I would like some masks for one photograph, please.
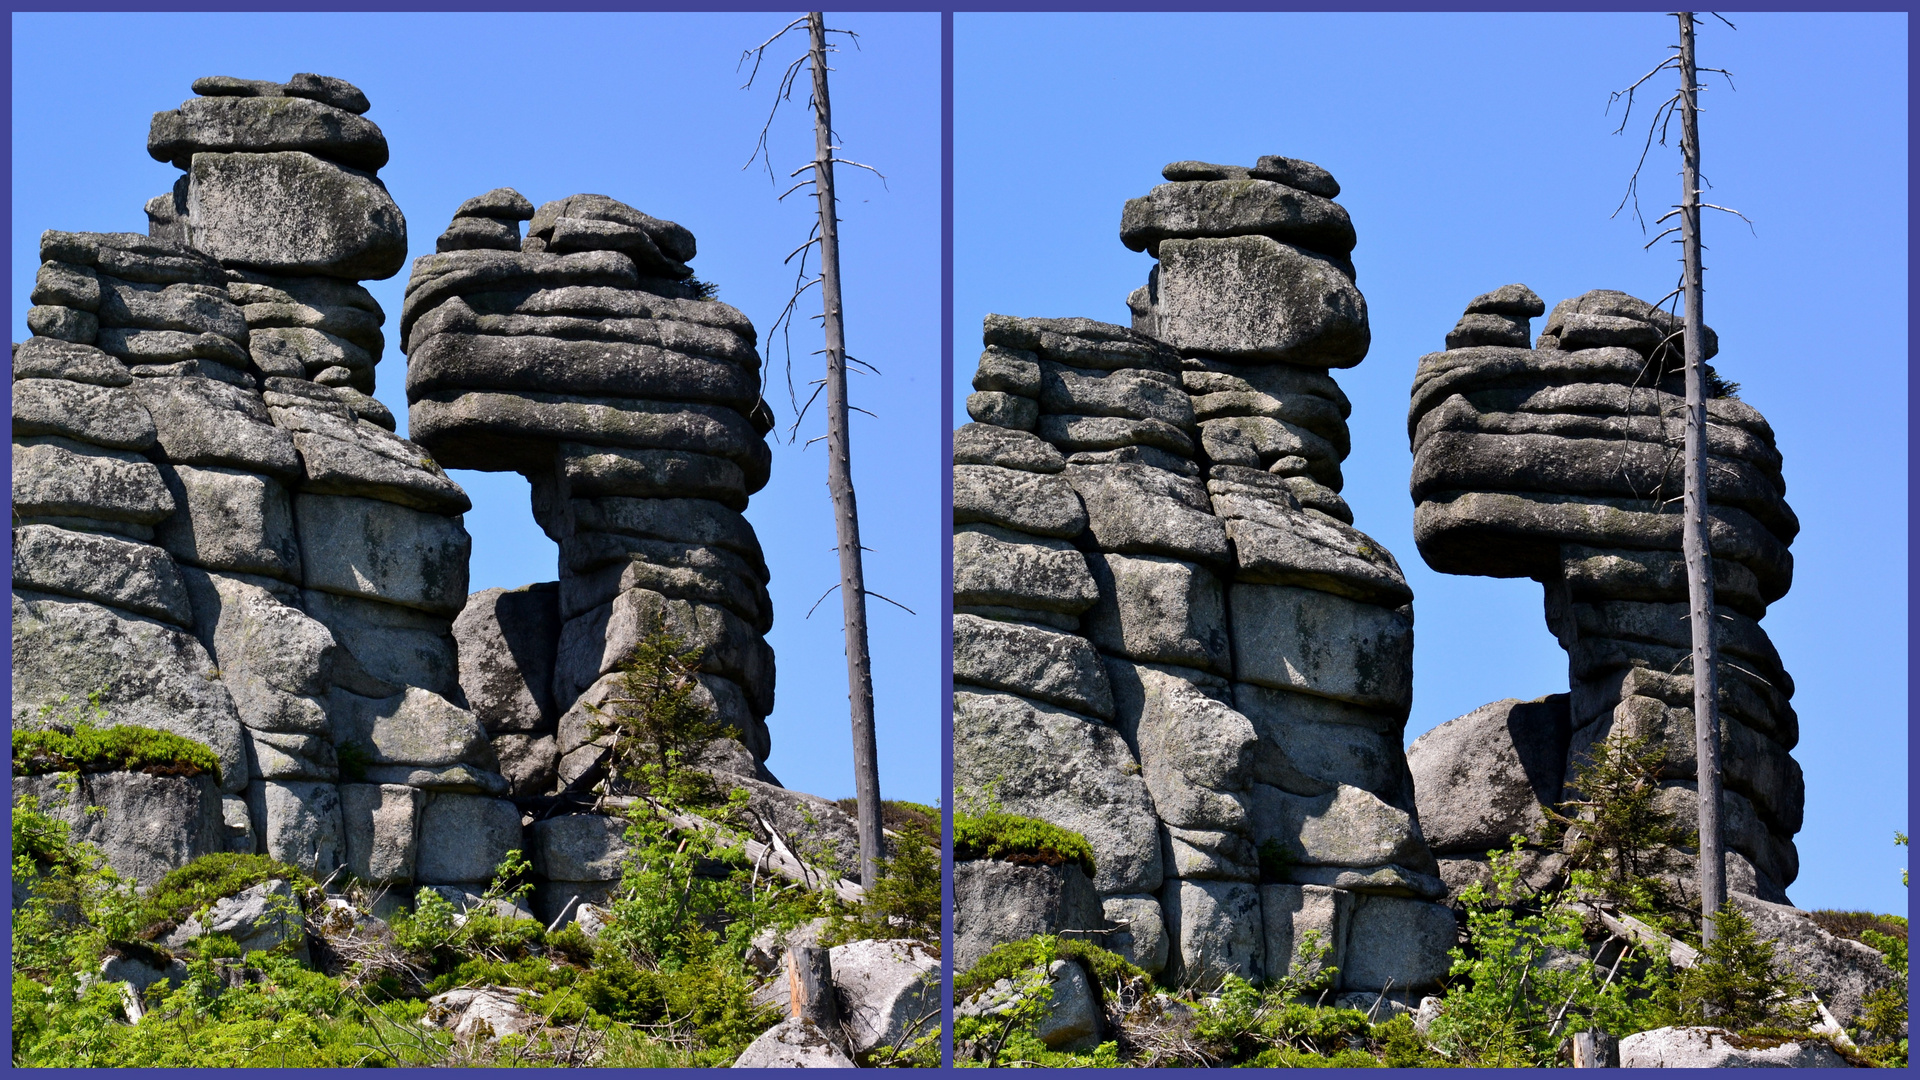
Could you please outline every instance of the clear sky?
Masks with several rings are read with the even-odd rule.
[[[804,193],[774,201],[814,150],[804,84],[772,126],[776,186],[761,166],[743,170],[767,116],[778,72],[806,47],[803,31],[780,41],[753,89],[740,90],[739,55],[780,28],[792,14],[662,15],[204,15],[13,15],[12,334],[21,341],[42,230],[145,231],[144,201],[169,189],[178,171],[145,154],[150,115],[188,100],[194,77],[219,74],[280,81],[307,70],[344,78],[364,89],[393,154],[381,177],[408,219],[410,256],[430,253],[459,202],[498,186],[513,186],[537,204],[581,192],[603,193],[690,228],[699,240],[695,271],[766,334],[795,281],[782,259],[807,238],[812,205]],[[859,13],[828,22],[861,33],[861,50],[840,53],[831,76],[835,120],[846,155],[886,173],[886,184],[853,168],[839,171],[848,349],[886,374],[853,376],[852,402],[877,416],[854,414],[852,447],[869,586],[917,612],[869,603],[883,797],[936,802],[940,781],[941,547],[940,269],[939,16]],[[804,615],[838,577],[822,445],[798,445],[824,432],[823,410],[814,408],[794,445],[776,444],[772,480],[748,509],[771,565],[778,680],[770,769],[789,787],[835,798],[853,794],[839,597]],[[472,497],[472,589],[555,579],[556,549],[531,521],[526,483],[515,474],[454,473]],[[394,341],[406,273],[368,285],[388,313],[388,343],[376,393],[405,424],[404,358]],[[794,383],[818,378],[819,323],[802,318],[793,337]],[[769,341],[770,390],[782,438],[792,424],[781,348]],[[817,290],[803,302],[803,316],[820,312]]]
[[[955,425],[960,423],[984,313],[1129,320],[1124,301],[1152,264],[1117,241],[1121,203],[1159,183],[1161,165],[1181,158],[1250,165],[1262,153],[1308,159],[1335,174],[1360,238],[1354,257],[1374,336],[1369,360],[1338,378],[1354,405],[1345,494],[1360,526],[1396,553],[1416,594],[1415,700],[1407,739],[1490,701],[1566,690],[1566,657],[1546,631],[1537,583],[1443,576],[1426,569],[1412,541],[1406,409],[1416,361],[1442,341],[1473,295],[1523,281],[1550,304],[1594,288],[1619,288],[1651,301],[1675,287],[1677,247],[1643,252],[1640,228],[1613,212],[1645,136],[1641,109],[1624,137],[1607,96],[1659,63],[1678,33],[1664,15],[957,15],[955,19]],[[1775,427],[1799,533],[1794,587],[1764,621],[1796,682],[1808,800],[1799,879],[1789,892],[1800,906],[1906,911],[1894,831],[1907,829],[1907,16],[1751,14],[1701,25],[1700,63],[1732,71],[1737,93],[1714,76],[1702,120],[1704,170],[1715,202],[1746,212],[1755,229],[1720,214],[1707,221],[1706,317],[1723,344],[1715,365]],[[1656,146],[1643,178],[1650,220],[1678,197],[1678,152]],[[1663,99],[1676,80],[1663,73],[1645,105]]]

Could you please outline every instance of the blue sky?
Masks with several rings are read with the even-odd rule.
[[[787,36],[750,91],[736,61],[793,16],[773,13],[710,15],[116,15],[13,15],[13,336],[21,341],[42,230],[145,231],[144,201],[169,189],[178,171],[144,152],[151,114],[187,100],[193,78],[214,73],[281,81],[303,70],[343,77],[364,89],[393,152],[381,176],[409,221],[410,256],[430,253],[459,202],[497,186],[514,186],[537,204],[580,192],[603,193],[689,227],[699,240],[694,269],[766,334],[794,282],[781,260],[807,237],[811,204],[802,193],[776,204],[786,173],[812,158],[813,141],[803,88],[773,122],[774,186],[761,166],[743,170],[767,115],[778,70],[804,51],[804,33]],[[828,20],[861,34],[861,49],[835,58],[831,92],[845,155],[885,172],[886,185],[857,169],[839,172],[848,348],[886,374],[853,376],[852,402],[878,416],[853,415],[853,459],[869,585],[918,613],[869,604],[883,796],[934,803],[940,794],[941,534],[939,290],[939,16],[861,13]],[[838,596],[805,613],[838,578],[823,447],[776,444],[772,479],[748,509],[772,568],[778,686],[770,767],[787,786],[836,798],[854,791]],[[515,474],[454,473],[477,507],[465,517],[474,541],[471,588],[519,585],[556,577],[556,550],[531,521],[526,482]],[[389,314],[389,345],[378,371],[378,395],[405,423],[404,358],[393,339],[406,274],[367,284]],[[818,377],[819,323],[802,319],[792,338],[796,384]],[[770,399],[787,433],[784,352],[768,341]],[[800,429],[800,443],[825,431],[818,407]],[[818,314],[817,292],[810,292],[802,313]]]
[[[1358,231],[1357,280],[1369,303],[1373,342],[1368,361],[1338,377],[1354,406],[1346,491],[1358,525],[1395,551],[1416,594],[1415,701],[1407,738],[1490,701],[1566,690],[1566,657],[1547,632],[1537,583],[1443,576],[1426,569],[1412,543],[1406,408],[1417,357],[1437,349],[1471,297],[1511,281],[1529,284],[1550,304],[1593,288],[1616,288],[1653,300],[1675,286],[1677,249],[1640,250],[1646,238],[1625,216],[1611,221],[1644,136],[1639,108],[1625,137],[1607,98],[1665,57],[1676,23],[1663,15],[1005,15],[955,15],[955,424],[960,423],[984,313],[1129,320],[1124,301],[1152,264],[1117,241],[1121,203],[1158,183],[1161,165],[1181,158],[1250,165],[1262,153],[1305,158],[1331,170]],[[1715,76],[1702,119],[1704,170],[1715,202],[1741,209],[1755,228],[1719,214],[1707,222],[1706,318],[1723,343],[1716,365],[1775,426],[1799,533],[1794,587],[1764,622],[1796,681],[1808,799],[1794,899],[1800,906],[1906,910],[1893,831],[1907,829],[1907,16],[1751,14],[1701,25],[1700,63],[1732,71],[1737,93]],[[1651,220],[1678,196],[1678,150],[1656,148],[1642,181]],[[1649,106],[1675,81],[1662,74]]]

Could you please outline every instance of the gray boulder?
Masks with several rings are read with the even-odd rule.
[[[176,507],[155,465],[137,453],[90,446],[57,436],[41,436],[14,442],[12,473],[12,500],[16,516],[69,516],[111,520],[150,526],[166,518]]]
[[[1437,868],[1414,818],[1366,790],[1341,784],[1323,796],[1303,797],[1261,783],[1252,786],[1250,801],[1253,832],[1258,843],[1270,839],[1280,843],[1294,863],[1322,866],[1371,867],[1391,863],[1431,875]]]
[[[1109,929],[1097,942],[1150,974],[1157,975],[1164,969],[1168,958],[1169,943],[1159,901],[1155,896],[1137,894],[1105,897],[1102,901],[1103,917]]]
[[[1113,715],[1112,693],[1099,656],[1086,638],[1025,625],[961,614],[954,616],[953,672],[957,681],[1011,691],[1104,718]]]
[[[14,379],[20,381],[40,379],[68,381],[105,387],[124,387],[132,382],[131,374],[123,362],[93,347],[49,338],[32,337],[14,346],[12,355]]]
[[[339,789],[347,868],[356,878],[371,883],[407,882],[413,878],[419,847],[419,826],[426,795],[418,789],[398,785],[342,784]]]
[[[1084,558],[1098,585],[1098,601],[1084,619],[1087,635],[1103,652],[1142,662],[1174,664],[1228,673],[1231,661],[1224,597],[1218,577],[1199,565],[1161,556],[1133,556],[1095,553]]]
[[[1707,1027],[1666,1027],[1624,1036],[1619,1043],[1620,1068],[1639,1069],[1662,1068],[1840,1068],[1848,1066],[1846,1060],[1824,1041],[1788,1042],[1762,1049],[1741,1049],[1731,1041],[1732,1033],[1723,1029]]]
[[[958,860],[953,867],[954,910],[954,971],[965,974],[993,946],[1041,935],[1075,931],[1096,932],[1104,928],[1102,901],[1083,872],[1075,865],[1050,866],[1021,864],[995,859]]]
[[[449,698],[459,695],[457,649],[447,617],[376,600],[305,588],[300,595],[300,607],[330,631],[342,649],[338,668],[356,671],[354,683],[337,674],[337,685],[370,696],[384,697],[399,692],[403,686],[416,686]]]
[[[1064,475],[1085,506],[1089,530],[1100,550],[1111,553],[1161,555],[1216,565],[1227,563],[1229,556],[1225,528],[1212,512],[1205,487],[1194,480],[1145,464],[1095,464],[1070,466]]]
[[[198,153],[192,161],[188,194],[189,237],[193,247],[225,263],[292,275],[316,274],[359,280],[389,278],[403,268],[406,250],[406,221],[382,184],[369,173],[334,165],[299,150],[267,153]]]
[[[152,420],[131,390],[123,386],[102,386],[51,378],[28,378],[14,382],[12,390],[12,428],[13,436],[56,435],[107,448],[139,451],[151,447],[156,440]]]
[[[219,791],[236,793],[247,786],[246,749],[240,721],[226,687],[210,674],[216,667],[202,645],[190,634],[157,621],[94,604],[17,590],[13,595],[12,680],[13,722],[17,728],[33,727],[44,714],[62,718],[95,691],[114,722],[164,730],[205,744],[220,763]]]
[[[504,733],[490,737],[490,743],[500,767],[500,773],[509,783],[509,794],[516,798],[540,795],[552,791],[556,783],[559,754],[553,735],[536,736],[516,733]]]
[[[1159,896],[1171,946],[1164,978],[1171,984],[1209,990],[1217,987],[1230,973],[1256,983],[1265,977],[1265,938],[1259,887],[1245,882],[1182,879],[1170,879]]]
[[[262,853],[323,880],[344,863],[347,854],[338,786],[328,782],[265,779],[247,785],[250,815],[260,828]]]
[[[303,151],[351,168],[375,171],[388,164],[387,142],[377,126],[354,113],[306,98],[248,97],[193,98],[176,109],[154,114],[148,138],[148,152],[155,160],[172,162],[177,168],[191,169],[193,154],[204,152],[248,152]]]
[[[1097,601],[1100,593],[1088,569],[1087,558],[1065,540],[1029,536],[982,523],[955,529],[952,580],[955,605],[988,605],[1036,609],[1076,616]]]
[[[479,987],[462,987],[428,998],[428,1011],[420,1021],[422,1025],[450,1030],[457,1039],[462,1041],[483,1040],[494,1043],[507,1036],[526,1036],[541,1025],[542,1020],[518,1002],[525,991],[510,987],[490,985]]]
[[[953,437],[954,463],[993,466],[1039,473],[1058,473],[1064,470],[1066,460],[1056,448],[1028,432],[1010,430],[986,424],[970,423],[956,430]]]
[[[757,1037],[735,1061],[732,1068],[855,1068],[854,1064],[826,1033],[810,1020],[798,1017],[788,1017]]]
[[[459,652],[461,687],[472,710],[490,733],[547,730],[558,717],[550,686],[560,628],[557,583],[542,583],[514,590],[488,589],[471,595],[452,628]]]
[[[1097,1046],[1102,1025],[1099,1002],[1084,970],[1077,961],[1054,960],[1046,972],[1050,994],[1043,1013],[1032,1029],[1034,1035],[1051,1049],[1069,1051],[1085,1051]],[[1022,1003],[1022,996],[1011,979],[1002,978],[963,1002],[956,1002],[956,1016],[991,1017],[1004,1014]]]
[[[181,510],[155,528],[156,541],[184,564],[215,570],[264,575],[292,581],[298,579],[301,563],[291,498],[284,484],[271,477],[224,466],[162,465],[162,475]]]
[[[629,851],[625,838],[628,822],[623,818],[592,814],[572,814],[536,821],[531,828],[531,858],[536,872],[554,881],[615,881],[621,877],[623,862]]]
[[[449,616],[457,615],[465,604],[467,593],[467,561],[472,542],[458,518],[426,513],[391,503],[356,497],[302,494],[295,498],[295,516],[302,551],[303,583],[309,589],[363,597]]]
[[[1263,236],[1242,236],[1225,239],[1171,239],[1160,243],[1158,266],[1148,286],[1145,308],[1135,307],[1135,326],[1182,351],[1245,361],[1285,362],[1314,367],[1347,368],[1362,361],[1370,343],[1365,299],[1338,265],[1307,250]]]
[[[45,525],[27,525],[13,530],[12,577],[14,587],[61,594],[107,604],[178,625],[191,625],[192,617],[185,588],[172,558],[159,547]]]
[[[1752,922],[1756,937],[1773,942],[1776,963],[1808,984],[1843,1025],[1855,1023],[1864,1016],[1864,1000],[1876,990],[1901,985],[1899,976],[1874,947],[1832,934],[1814,922],[1808,913],[1784,904],[1777,904],[1733,891],[1728,899]]]
[[[269,951],[286,942],[300,944],[304,953],[304,934],[301,908],[286,880],[275,878],[248,888],[234,895],[216,901],[205,914],[191,916],[163,940],[167,948],[178,949],[207,934],[221,934],[233,939],[243,952]]]
[[[1329,967],[1345,972],[1349,929],[1356,896],[1346,891],[1321,885],[1267,884],[1260,887],[1260,906],[1265,937],[1264,951],[1269,979],[1291,976],[1304,984]],[[1339,985],[1339,975],[1334,976],[1333,986]]]
[[[1274,181],[1248,178],[1173,182],[1155,187],[1148,196],[1128,200],[1122,214],[1121,239],[1128,248],[1157,256],[1165,239],[1259,235],[1331,255],[1346,256],[1355,244],[1355,232],[1345,209],[1326,199]]]
[[[172,464],[220,465],[291,480],[303,474],[290,433],[274,427],[271,415],[258,394],[203,375],[170,375],[138,378],[132,385],[153,420],[163,459]]]
[[[1087,527],[1087,514],[1073,486],[1060,476],[989,465],[956,464],[953,471],[953,509],[955,526],[977,522],[1041,536],[1073,539]]]
[[[1511,284],[1475,297],[1465,309],[1468,314],[1490,314],[1524,318],[1541,316],[1546,310],[1543,300],[1524,284]]]
[[[978,391],[967,396],[966,403],[968,415],[976,422],[1019,431],[1032,431],[1038,421],[1038,404],[1033,399],[996,391]]]
[[[371,765],[445,766],[464,763],[486,769],[496,764],[483,728],[471,712],[456,706],[439,695],[417,687],[408,687],[403,693],[382,699],[371,699],[337,689],[330,697],[334,741],[342,745],[354,745]]]
[[[496,868],[511,850],[524,850],[520,812],[511,801],[477,795],[440,792],[428,798],[421,818],[415,880],[428,883],[484,883],[492,880]]]
[[[1425,732],[1405,752],[1413,779],[1421,828],[1431,849],[1437,853],[1483,854],[1493,848],[1505,848],[1512,834],[1537,836],[1547,822],[1541,808],[1558,804],[1571,731],[1565,694],[1529,702],[1509,699],[1491,704]]]
[[[1239,680],[1280,689],[1298,690],[1385,711],[1404,711],[1411,703],[1412,618],[1409,614],[1299,587],[1236,583],[1229,591],[1235,674]]]
[[[1345,989],[1379,989],[1389,986],[1404,991],[1434,987],[1452,965],[1448,953],[1457,940],[1454,911],[1442,904],[1396,896],[1356,895],[1349,923],[1340,984]]]
[[[890,1048],[904,1050],[919,1038],[941,1027],[940,961],[925,944],[910,940],[860,940],[830,948],[829,961],[833,986],[838,996],[839,1014],[854,1056]]]
[[[1184,679],[1150,668],[1109,658],[1106,663],[1116,694],[1115,726],[1135,752],[1158,819],[1182,830],[1222,830],[1244,834],[1249,825],[1246,796],[1257,735],[1245,717]]]
[[[97,845],[111,868],[140,885],[152,885],[169,872],[201,856],[226,850],[225,833],[220,793],[212,777],[175,777],[133,772],[14,776],[14,797],[32,796],[42,812],[68,824],[72,840]]]
[[[991,792],[1005,811],[1043,819],[1086,837],[1094,851],[1094,886],[1103,895],[1156,892],[1163,878],[1159,832],[1151,798],[1136,761],[1118,732],[1096,720],[1006,694],[958,690],[954,699],[954,791],[962,806]]]

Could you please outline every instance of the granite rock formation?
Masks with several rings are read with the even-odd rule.
[[[1648,736],[1666,748],[1662,800],[1687,824],[1697,812],[1686,576],[1680,547],[1684,397],[1679,319],[1625,293],[1599,290],[1562,302],[1551,311],[1524,285],[1511,285],[1474,299],[1440,351],[1420,359],[1409,416],[1416,543],[1428,563],[1441,572],[1531,578],[1543,584],[1547,626],[1569,654],[1570,692],[1532,703],[1500,702],[1429,731],[1409,751],[1422,816],[1448,882],[1458,888],[1508,832],[1529,832],[1597,741],[1615,732]],[[1790,586],[1797,520],[1788,505],[1772,429],[1756,410],[1734,396],[1708,400],[1709,525],[1715,581],[1725,825],[1731,890],[1781,903],[1799,868],[1793,837],[1802,823],[1805,784],[1790,752],[1799,738],[1791,678],[1759,621]],[[1531,319],[1545,313],[1547,322],[1532,349],[1527,346]],[[1708,358],[1718,349],[1710,328],[1701,343]],[[1673,878],[1686,884],[1692,872],[1682,865]]]
[[[1108,942],[1174,984],[1213,985],[1230,973],[1257,980],[1286,972],[1307,929],[1333,951],[1348,989],[1421,988],[1443,974],[1454,931],[1435,861],[1423,838],[1400,741],[1411,700],[1412,595],[1393,557],[1354,526],[1340,491],[1350,405],[1328,370],[1360,363],[1369,343],[1366,312],[1349,257],[1355,235],[1332,176],[1308,163],[1270,156],[1251,168],[1182,162],[1166,167],[1167,183],[1125,205],[1121,241],[1157,258],[1146,285],[1129,297],[1133,328],[1077,319],[987,318],[968,424],[954,434],[954,562],[955,796],[961,809],[987,802],[1082,833],[1091,843]],[[957,923],[1025,924],[962,907]],[[962,866],[959,881],[992,875]],[[969,941],[993,936],[956,926]]]
[[[782,790],[764,769],[774,676],[765,562],[740,509],[767,479],[769,411],[760,403],[753,327],[691,280],[692,234],[599,195],[579,195],[538,208],[506,188],[467,201],[433,254],[416,262],[401,318],[416,442],[397,437],[395,416],[371,396],[386,316],[359,280],[394,276],[406,259],[406,222],[376,175],[388,152],[364,94],[341,79],[299,74],[285,84],[219,77],[194,82],[195,99],[153,117],[148,153],[183,170],[172,191],[148,202],[149,235],[46,232],[26,341],[13,346],[13,724],[72,724],[91,697],[111,721],[164,729],[208,745],[221,765],[215,780],[101,774],[76,793],[28,783],[140,881],[215,849],[264,853],[326,878],[477,897],[509,849],[527,850],[545,881],[536,905],[603,900],[618,880],[624,845],[616,818],[582,813],[606,767],[583,706],[605,698],[612,666],[655,617],[707,650],[709,699],[740,735],[710,747],[705,763],[753,790],[759,815],[820,866],[856,849],[851,820],[828,801]],[[521,470],[532,481],[537,518],[560,546],[560,581],[468,595],[467,496],[442,467]]]

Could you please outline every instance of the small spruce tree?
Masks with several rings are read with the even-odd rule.
[[[1572,868],[1592,870],[1594,883],[1604,896],[1634,910],[1658,915],[1676,906],[1668,886],[1652,873],[1670,849],[1694,845],[1695,835],[1658,804],[1659,776],[1665,761],[1665,748],[1645,735],[1616,734],[1600,741],[1575,766],[1569,788],[1581,795],[1545,812],[1552,823],[1568,830]]]
[[[1682,1017],[1689,1023],[1714,1025],[1737,1031],[1763,1027],[1805,1028],[1817,1018],[1816,1010],[1807,1001],[1807,984],[1775,962],[1774,942],[1756,936],[1750,921],[1731,901],[1714,914],[1714,933],[1706,940],[1699,963],[1681,974],[1679,988]]]

